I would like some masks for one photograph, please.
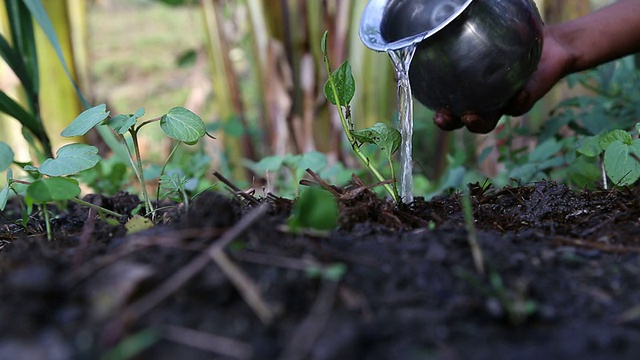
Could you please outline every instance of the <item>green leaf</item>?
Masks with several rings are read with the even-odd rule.
[[[630,146],[619,140],[615,140],[609,144],[605,152],[604,159],[604,164],[606,173],[613,183],[619,186],[625,186],[635,183],[640,177],[640,163],[637,158],[640,158],[640,140],[634,140]],[[635,157],[630,154],[636,155]]]
[[[352,73],[350,64],[345,60],[340,67],[331,74],[331,79],[326,81],[324,88],[325,97],[334,105],[338,105],[338,101],[341,106],[347,106],[351,101],[355,93],[355,80]],[[330,80],[332,79],[335,86],[335,94]]]
[[[162,117],[160,123],[161,128],[166,135],[174,139],[189,144],[195,144],[199,139],[205,135],[205,124],[198,116],[186,108],[180,107],[175,107]]]
[[[144,108],[140,107],[135,114],[127,114],[129,115],[121,114],[117,115],[108,120],[107,125],[119,134],[122,135],[126,133],[136,123],[138,119],[144,115]]]
[[[600,145],[602,149],[606,150],[610,144],[616,141],[620,141],[627,145],[631,145],[633,139],[631,135],[627,132],[623,130],[617,129],[602,135],[600,139]]]
[[[0,91],[0,112],[3,112],[19,121],[19,122],[33,133],[36,137],[40,138],[44,130],[34,115],[28,112],[20,105],[2,91]]]
[[[1,189],[0,190],[0,211],[4,211],[5,208],[8,200],[9,194],[9,185],[8,183]]]
[[[375,123],[372,127],[360,130],[353,131],[351,132],[355,139],[360,142],[363,143],[375,144],[383,151],[388,159],[398,150],[401,144],[401,135],[398,130],[382,123]]]
[[[582,139],[576,150],[578,153],[591,158],[599,156],[603,151],[603,149],[600,144],[601,138],[603,134],[592,136],[585,137],[587,138]]]
[[[6,169],[13,163],[14,155],[14,154],[10,146],[3,142],[0,142],[0,171],[4,171]]]
[[[537,145],[535,149],[529,154],[529,161],[535,163],[542,162],[552,157],[556,154],[562,150],[562,144],[555,139],[551,138],[542,143]]]
[[[40,173],[50,176],[64,176],[78,173],[93,167],[99,162],[101,158],[98,154],[98,149],[95,147],[87,144],[73,143],[64,146],[58,150],[55,159],[48,159],[43,162],[39,169]]]
[[[100,104],[84,111],[74,119],[70,125],[61,132],[61,135],[65,137],[81,136],[85,135],[88,131],[108,118],[110,112],[106,110],[106,104]]]
[[[87,108],[89,104],[80,91],[77,85],[74,81],[68,66],[63,55],[62,49],[57,37],[57,35],[53,26],[41,1],[43,0],[22,0],[31,13],[33,17],[37,22],[43,31],[50,43],[53,47],[58,57],[69,80],[72,84],[83,104]]]
[[[289,226],[294,230],[301,228],[310,228],[320,230],[329,230],[334,228],[337,224],[339,213],[338,203],[335,197],[330,193],[318,187],[311,187],[304,190],[294,204],[292,211],[292,215],[288,222]]]
[[[0,211],[3,211],[5,208],[8,200],[10,188],[13,178],[12,170],[10,168],[7,173],[7,177],[5,186],[0,190]]]
[[[263,157],[260,161],[252,165],[251,168],[257,173],[275,172],[279,170],[282,166],[284,160],[283,156],[274,155],[274,156]]]
[[[318,172],[325,168],[328,163],[328,160],[325,154],[315,151],[306,153],[289,158],[286,162],[290,164],[294,171],[296,179],[301,179],[304,175],[307,168],[317,173]]]
[[[58,201],[67,200],[79,195],[80,193],[80,188],[76,180],[68,178],[56,177],[50,178],[43,178],[35,181],[28,186],[26,193],[32,199],[34,203],[40,203],[40,204],[52,201]]]

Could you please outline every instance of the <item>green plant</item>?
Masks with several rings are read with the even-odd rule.
[[[330,192],[318,187],[309,187],[302,192],[295,202],[293,207],[291,216],[288,221],[288,225],[291,230],[296,231],[303,228],[310,228],[316,230],[329,230],[334,228],[338,224],[339,209],[337,200]]]
[[[60,134],[67,137],[82,136],[91,129],[99,125],[106,125],[116,133],[127,152],[133,169],[140,184],[147,214],[155,216],[155,209],[146,188],[143,165],[138,139],[138,133],[145,126],[158,121],[164,134],[177,141],[165,163],[161,172],[161,177],[168,162],[180,143],[194,144],[206,134],[205,126],[202,120],[195,114],[187,109],[180,107],[174,107],[165,114],[159,117],[144,121],[138,124],[138,120],[144,115],[144,108],[140,108],[133,114],[120,114],[110,118],[105,103],[86,110],[82,113]],[[133,154],[127,139],[124,135],[129,134],[133,149]],[[178,191],[180,186],[178,181]]]
[[[355,131],[351,116],[350,103],[355,93],[355,80],[352,74],[350,65],[348,61],[344,62],[332,73],[327,53],[327,41],[328,33],[325,31],[321,43],[321,47],[328,76],[324,89],[324,93],[329,102],[337,106],[344,132],[355,154],[359,159],[383,185],[389,194],[396,202],[400,200],[395,180],[394,164],[391,157],[399,148],[401,141],[401,136],[399,131],[382,123],[377,123],[369,128]],[[380,148],[388,159],[393,181],[392,185],[386,184],[383,176],[361,150],[361,146],[366,143],[374,144]]]
[[[97,209],[100,213],[104,213],[118,217],[123,216],[117,213],[89,203],[77,198],[81,191],[77,180],[69,177],[96,165],[100,159],[97,148],[85,144],[73,143],[62,147],[58,150],[55,158],[46,158],[38,168],[28,164],[23,167],[33,179],[29,181],[14,179],[11,169],[8,170],[6,184],[0,192],[0,210],[4,209],[11,191],[17,194],[23,194],[26,205],[23,214],[23,224],[26,225],[33,205],[37,205],[41,210],[45,219],[48,239],[51,239],[51,227],[47,203],[54,202],[63,202],[68,200]],[[13,154],[11,150],[6,144],[0,143],[0,155],[5,159],[0,170],[6,170],[13,162]],[[17,184],[27,185],[24,192],[16,188]]]

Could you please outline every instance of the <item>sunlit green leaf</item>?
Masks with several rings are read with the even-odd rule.
[[[402,138],[400,132],[396,129],[382,123],[377,123],[369,128],[353,131],[351,133],[358,142],[365,143],[374,144],[380,148],[384,153],[388,159],[400,148]]]
[[[39,169],[40,173],[51,176],[64,176],[78,173],[91,168],[97,164],[101,159],[98,153],[98,149],[95,147],[87,144],[73,143],[64,146],[58,150],[55,159],[48,159],[43,162]]]
[[[43,178],[35,181],[27,187],[27,195],[32,199],[34,203],[44,203],[52,201],[56,201],[67,200],[79,195],[80,193],[80,188],[76,180],[68,178],[56,177],[50,178]]]
[[[355,79],[352,73],[350,64],[346,60],[340,67],[331,74],[331,78],[325,83],[324,90],[325,97],[334,105],[340,104],[342,106],[347,106],[351,101],[355,93]],[[330,80],[333,79],[333,84],[335,87],[335,92]]]
[[[14,154],[10,146],[3,142],[0,142],[0,171],[4,171],[6,169],[13,163],[14,155]]]
[[[62,131],[61,135],[65,137],[81,136],[85,135],[88,131],[108,118],[110,112],[106,110],[106,104],[100,104],[84,111],[74,119],[70,125]]]
[[[205,126],[203,121],[195,114],[186,108],[180,107],[173,108],[161,118],[160,125],[164,133],[168,136],[179,141],[189,144],[194,144],[202,137],[205,135]]]

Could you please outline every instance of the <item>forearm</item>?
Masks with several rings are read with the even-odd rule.
[[[565,50],[567,54],[565,69],[566,74],[588,69],[623,56],[632,54],[640,51],[640,0],[622,0],[578,19],[557,25],[548,26],[548,31]]]

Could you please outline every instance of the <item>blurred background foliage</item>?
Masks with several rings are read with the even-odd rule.
[[[328,53],[334,68],[348,58],[356,78],[357,90],[351,110],[357,128],[367,127],[377,122],[395,123],[396,85],[390,61],[386,55],[370,51],[362,45],[357,34],[358,20],[368,0],[45,0],[44,4],[58,34],[65,57],[80,88],[92,104],[106,102],[113,113],[132,113],[142,105],[149,116],[158,116],[174,106],[185,106],[201,116],[217,139],[206,143],[201,150],[210,157],[210,167],[248,186],[257,179],[269,176],[256,172],[259,159],[318,151],[324,154],[329,164],[341,164],[348,168],[359,167],[350,155],[336,112],[325,100],[322,91],[326,76],[320,52],[320,39],[325,30],[329,31]],[[500,143],[508,129],[525,128],[531,133],[539,129],[560,100],[574,94],[566,85],[560,85],[525,117],[512,119],[492,134],[479,136],[460,131],[449,133],[437,130],[432,124],[430,111],[416,103],[414,149],[417,185],[442,181],[452,167],[459,165],[477,169],[482,176],[492,177],[504,170],[497,150],[490,153],[483,150]],[[50,46],[36,31],[41,90],[40,109],[54,149],[64,144],[58,133],[83,109]],[[537,0],[546,23],[553,24],[585,14],[612,1],[606,0]],[[0,113],[0,140],[10,143],[20,161],[29,161],[32,156],[22,138],[20,125]],[[164,159],[171,148],[170,141],[149,131],[141,144],[148,159]],[[24,103],[19,83],[4,64],[0,64],[0,89]],[[22,0],[0,0],[0,34],[8,35],[4,2]],[[536,145],[526,138],[511,142],[517,147]],[[94,135],[86,140],[95,144],[100,142],[100,137]]]

